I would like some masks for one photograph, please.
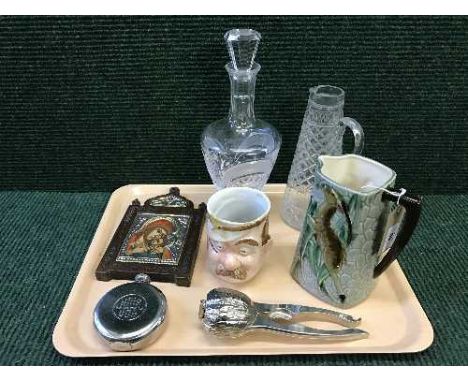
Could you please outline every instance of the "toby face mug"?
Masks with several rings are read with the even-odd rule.
[[[313,191],[304,222],[291,270],[292,277],[311,294],[333,305],[345,308],[355,305],[367,298],[375,286],[377,277],[382,274],[405,246],[412,234],[419,218],[421,207],[421,199],[417,196],[411,196],[403,189],[393,189],[396,175],[393,170],[373,160],[357,155],[350,154],[341,156],[320,156],[316,174],[317,184]]]
[[[268,231],[268,220],[271,204],[267,196],[261,191],[247,187],[230,187],[218,191],[209,198],[207,205],[207,242],[208,266],[212,273],[223,280],[235,283],[245,282],[253,278],[258,272],[271,245],[271,241]]]

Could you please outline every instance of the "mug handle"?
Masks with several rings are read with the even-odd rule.
[[[339,123],[350,129],[352,131],[354,138],[354,148],[353,153],[355,154],[359,154],[362,152],[364,144],[364,133],[362,127],[355,119],[348,117],[345,117],[341,118]]]
[[[397,189],[387,188],[382,195],[382,202],[390,201],[402,206],[405,210],[405,214],[399,230],[396,237],[384,258],[380,262],[375,268],[373,276],[375,278],[381,275],[397,257],[409,240],[414,231],[419,219],[421,211],[422,201],[421,197],[408,195],[403,189]]]

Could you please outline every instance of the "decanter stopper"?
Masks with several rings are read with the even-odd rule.
[[[260,33],[251,29],[232,29],[225,33],[224,37],[233,66],[234,70],[251,70],[253,66],[258,47],[261,37]]]

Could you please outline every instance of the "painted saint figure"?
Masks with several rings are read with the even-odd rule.
[[[173,255],[168,245],[168,236],[174,232],[174,226],[172,222],[166,219],[157,218],[146,221],[141,228],[131,236],[128,242],[126,252],[127,255],[142,254],[149,254],[155,256],[160,259],[167,260],[172,260]]]

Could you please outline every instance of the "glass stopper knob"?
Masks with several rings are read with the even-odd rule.
[[[225,33],[224,38],[226,42],[228,50],[234,69],[239,70],[250,70],[253,66],[258,47],[261,37],[260,33],[251,29],[232,29]]]

